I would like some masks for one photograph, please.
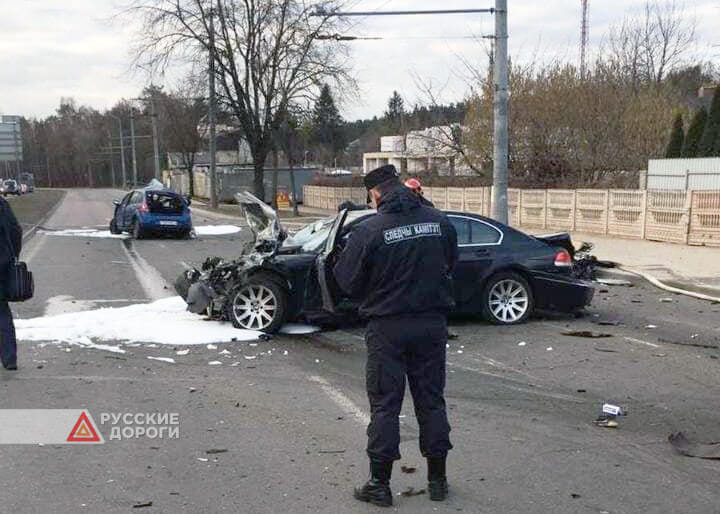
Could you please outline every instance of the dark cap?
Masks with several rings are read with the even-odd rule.
[[[396,169],[393,165],[389,164],[370,171],[364,178],[364,183],[367,190],[372,189],[380,184],[393,179],[398,180],[398,174]]]

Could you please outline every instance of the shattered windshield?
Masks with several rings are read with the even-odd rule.
[[[315,253],[323,247],[328,236],[337,217],[333,217],[316,221],[307,225],[283,243],[284,247],[300,246],[303,252]],[[362,211],[352,211],[348,213],[345,225],[347,225],[376,212],[371,210],[364,210]]]

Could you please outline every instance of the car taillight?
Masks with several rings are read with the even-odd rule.
[[[145,213],[149,212],[148,206],[145,200],[139,205],[138,210],[141,212]]]
[[[565,250],[560,250],[555,254],[554,265],[557,267],[572,267],[572,259],[569,253]]]

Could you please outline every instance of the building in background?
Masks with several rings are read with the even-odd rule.
[[[0,173],[5,178],[14,178],[19,180],[22,166],[23,156],[23,152],[22,137],[20,124],[21,116],[2,115],[0,118]]]
[[[463,159],[458,150],[456,139],[456,133],[462,130],[458,124],[454,126],[437,126],[428,128],[424,130],[412,131],[405,136],[401,135],[386,136],[380,138],[380,152],[363,153],[363,172],[366,173],[375,168],[388,164],[394,165],[401,173],[416,174],[431,172],[436,172],[441,175],[472,175],[471,169],[463,163]]]
[[[677,159],[661,159],[649,160],[646,183],[646,190],[720,190],[720,158],[692,158],[686,159],[681,158]]]

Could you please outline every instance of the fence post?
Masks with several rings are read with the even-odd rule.
[[[605,200],[605,226],[604,235],[608,235],[609,231],[610,215],[610,207],[611,203],[610,198],[611,194],[611,190],[607,190]]]
[[[642,224],[641,239],[645,241],[646,233],[647,222],[648,210],[648,193],[647,189],[643,190],[642,211]]]

